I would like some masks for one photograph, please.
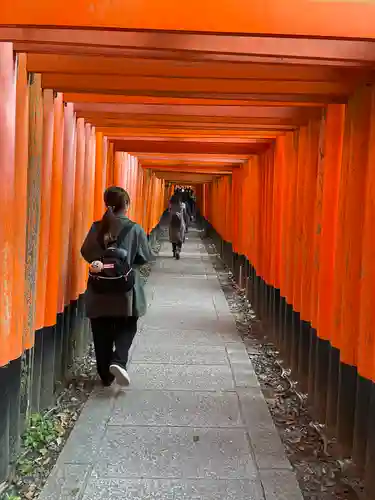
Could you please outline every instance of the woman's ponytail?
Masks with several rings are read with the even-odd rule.
[[[116,219],[113,207],[108,206],[101,220],[100,227],[98,235],[98,241],[101,247],[104,249],[106,248],[106,236],[111,233],[110,232],[112,226],[113,228],[113,223]]]
[[[107,243],[110,238],[111,231],[115,225],[116,219],[116,214],[126,211],[130,203],[130,199],[128,194],[122,187],[112,186],[107,188],[104,194],[104,202],[107,208],[101,220],[98,235],[98,242],[103,249],[107,248]]]

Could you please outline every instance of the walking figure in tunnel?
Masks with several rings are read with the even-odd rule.
[[[128,354],[137,330],[138,318],[146,313],[146,301],[139,271],[139,267],[152,260],[152,253],[145,233],[141,226],[133,222],[127,217],[130,201],[128,193],[120,187],[107,188],[104,194],[104,201],[107,208],[101,221],[94,222],[83,244],[81,251],[82,256],[90,265],[89,278],[85,297],[86,305],[86,313],[91,322],[98,373],[104,386],[109,386],[116,380],[119,385],[127,386],[131,381],[127,372]]]
[[[172,197],[170,201],[169,208],[169,235],[170,241],[172,245],[173,256],[178,260],[180,259],[180,254],[182,247],[183,242],[184,244],[187,224],[187,214],[186,209],[184,205],[181,200],[181,197],[179,193],[175,193]]]

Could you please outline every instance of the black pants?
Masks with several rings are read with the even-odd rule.
[[[137,331],[137,317],[101,317],[91,319],[91,325],[93,336],[98,373],[104,384],[108,385],[112,383],[114,379],[113,375],[110,373],[109,368],[112,363],[116,363],[126,369],[128,361],[129,350]],[[115,352],[113,349],[115,346]]]
[[[175,253],[178,251],[176,250],[181,251],[182,246],[182,242],[177,242],[179,243],[172,243],[173,253]]]

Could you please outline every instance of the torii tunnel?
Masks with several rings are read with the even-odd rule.
[[[2,0],[0,7],[0,156],[1,190],[0,217],[0,445],[1,451],[0,482],[8,476],[8,464],[17,450],[26,413],[45,409],[54,402],[56,382],[61,380],[72,358],[81,354],[88,341],[82,297],[86,287],[87,267],[79,255],[80,244],[92,222],[103,215],[103,190],[112,183],[127,188],[132,200],[130,216],[152,236],[175,185],[194,186],[200,212],[224,259],[247,294],[267,334],[276,345],[307,397],[312,413],[338,441],[343,456],[351,456],[365,477],[368,498],[375,498],[375,179],[375,3],[370,1],[256,0],[192,0],[186,5],[171,0],[145,1],[65,0],[61,3],[42,0]]]

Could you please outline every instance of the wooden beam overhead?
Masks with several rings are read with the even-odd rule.
[[[259,126],[273,126],[279,130],[279,126],[285,129],[293,129],[300,125],[307,123],[308,119],[301,117],[299,118],[237,118],[238,122],[238,125],[250,125],[255,128]],[[84,118],[95,126],[109,126],[126,127],[126,123],[128,119],[127,115],[110,116],[108,115],[99,115],[79,112],[76,116]],[[236,124],[236,118],[230,117],[220,120],[220,117],[202,117],[204,121],[210,121],[215,124],[221,124],[225,128],[225,119],[229,123]],[[187,120],[192,117],[180,115],[179,120]],[[159,120],[162,124],[162,119],[160,116]],[[193,123],[198,124],[196,120]],[[136,116],[132,118],[136,120]],[[171,119],[171,115],[167,118]]]
[[[196,32],[264,34],[266,35],[338,37],[353,38],[375,38],[375,5],[372,1],[360,0],[351,2],[343,1],[336,2],[304,0],[251,0],[221,0],[220,5],[214,0],[191,0],[185,9],[173,0],[145,0],[141,2],[134,0],[107,3],[102,0],[67,0],[62,3],[52,3],[48,0],[36,0],[31,3],[27,0],[3,0],[0,15],[0,23],[11,25],[51,25],[68,27],[105,28],[148,30],[162,30]]]
[[[373,60],[364,61],[341,59],[327,59],[305,58],[301,59],[292,57],[272,56],[250,55],[223,53],[180,51],[176,50],[172,51],[164,49],[160,50],[112,47],[97,45],[90,46],[85,45],[41,43],[33,42],[16,42],[14,44],[14,51],[19,52],[42,54],[65,55],[78,56],[85,55],[105,57],[131,58],[161,60],[168,60],[180,62],[199,62],[207,63],[215,61],[235,64],[239,63],[252,64],[267,64],[304,65],[321,66],[347,68],[354,69],[372,69]]]
[[[184,122],[184,117],[174,116],[165,117],[155,116],[148,116],[143,118],[143,116],[124,117],[119,120],[114,117],[101,117],[111,124],[121,129],[128,128],[142,128],[156,131],[158,128],[173,129],[178,129],[182,127],[187,130],[195,130],[204,129],[213,133],[217,130],[260,131],[270,132],[282,130],[288,130],[294,128],[289,125],[282,125],[280,122],[276,125],[258,123],[255,127],[253,123],[243,120],[237,119],[222,119],[214,117],[210,117],[203,119],[188,117]],[[97,115],[84,114],[87,119],[98,118]]]
[[[208,94],[212,99],[217,93],[227,95],[230,99],[230,95],[241,95],[246,98],[254,94],[258,95],[277,94],[318,94],[340,96],[349,94],[354,88],[353,84],[345,81],[323,82],[294,81],[284,80],[261,80],[203,79],[195,79],[160,77],[132,77],[108,75],[79,75],[48,73],[42,76],[42,88],[49,88],[61,92],[80,92],[133,94],[137,95],[141,92],[151,96],[165,95],[186,96],[198,97],[202,94]]]
[[[107,135],[127,135],[132,136],[138,134],[143,137],[152,136],[192,136],[199,135],[199,131],[203,131],[205,136],[232,136],[255,137],[273,137],[284,130],[289,130],[290,127],[280,125],[276,126],[259,125],[255,127],[251,125],[238,125],[231,123],[226,124],[225,122],[214,123],[204,122],[201,123],[193,122],[185,124],[183,121],[174,121],[161,123],[153,120],[127,120],[123,126],[102,126],[98,128]]]
[[[140,152],[163,153],[167,153],[218,154],[241,154],[248,155],[257,154],[267,149],[268,143],[255,143],[251,144],[245,143],[204,143],[200,141],[193,142],[159,141],[150,142],[144,141],[123,141],[119,140],[114,142],[115,150],[131,153]]]
[[[204,130],[204,138],[217,137],[218,140],[222,138],[231,137],[242,138],[249,140],[256,138],[265,138],[274,137],[286,131],[291,129],[291,127],[283,126],[263,126],[259,125],[256,127],[250,126],[236,126],[228,123],[227,128],[224,122],[221,124],[203,123],[199,126],[196,122],[183,129],[183,122],[171,123],[160,125],[156,122],[135,122],[128,121],[125,125],[117,126],[115,124],[97,127],[106,135],[113,137],[119,136],[130,137],[138,136],[145,140],[153,140],[153,138],[159,137],[163,140],[168,137],[186,138],[198,136],[200,130]],[[232,131],[239,132],[235,134],[231,134]],[[182,133],[173,133],[178,130]],[[131,130],[135,131],[134,135]],[[225,131],[229,132],[226,135]]]
[[[189,173],[179,172],[156,172],[157,177],[173,182],[199,183],[207,183],[212,182],[213,179],[222,176],[220,175],[211,174],[207,175],[199,173]]]
[[[146,160],[142,160],[138,157],[142,165],[147,168],[162,170],[188,169],[196,168],[209,170],[213,168],[217,170],[217,169],[232,170],[233,168],[237,168],[241,165],[235,164],[231,164],[229,161],[225,163],[205,162],[200,162],[191,160],[181,161],[174,161],[170,159],[162,161],[154,160],[150,159]]]
[[[235,100],[215,98],[178,98],[171,96],[152,97],[139,95],[96,94],[92,93],[88,94],[82,93],[64,93],[65,102],[80,103],[106,103],[139,104],[170,105],[210,105],[214,106],[219,105],[240,106],[244,105],[282,107],[286,106],[301,107],[322,107],[325,105],[321,102],[306,102],[294,100],[289,102],[285,101],[254,100],[249,100],[243,99]]]
[[[355,68],[315,65],[294,64],[276,64],[254,63],[255,64],[209,61],[198,61],[182,62],[178,60],[164,60],[114,57],[103,57],[99,59],[95,56],[38,54],[30,53],[27,59],[27,71],[41,73],[96,74],[134,76],[149,76],[153,77],[169,75],[170,77],[191,78],[205,78],[252,79],[314,81],[357,80],[361,78],[373,78],[375,71],[371,68]]]
[[[160,167],[154,167],[142,164],[143,167],[156,173],[174,173],[179,172],[184,173],[194,173],[206,175],[232,175],[232,168],[214,168],[216,167],[203,168],[203,169],[198,166],[190,166],[178,165],[170,167],[170,168],[162,166]]]
[[[213,155],[176,154],[170,153],[167,155],[151,153],[137,153],[137,158],[143,163],[154,162],[161,162],[161,164],[165,164],[169,161],[176,163],[181,163],[186,162],[197,163],[201,165],[205,164],[214,165],[230,163],[232,165],[237,165],[237,167],[249,159],[247,155]]]
[[[236,141],[239,140],[244,140],[252,143],[254,140],[274,138],[285,132],[281,131],[272,131],[264,130],[256,131],[218,130],[207,130],[198,128],[190,130],[188,129],[164,129],[152,130],[145,128],[136,128],[132,129],[128,128],[102,127],[98,127],[98,131],[102,132],[106,136],[111,140],[121,137],[125,140],[132,140],[135,138],[141,138],[144,140],[155,140],[158,138],[168,138],[172,139],[187,138],[201,138],[204,140],[225,140],[231,138]]]
[[[2,27],[0,31],[0,41],[5,41],[47,44],[67,44],[81,46],[96,46],[139,49],[211,53],[224,54],[253,55],[268,57],[278,57],[295,58],[301,61],[305,58],[333,60],[372,62],[374,58],[374,42],[372,41],[299,38],[287,38],[268,36],[219,35],[203,34],[170,33],[162,32],[154,33],[131,31],[110,31],[96,30],[36,28]]]
[[[203,137],[199,136],[185,137],[163,137],[159,136],[151,137],[141,137],[143,136],[130,137],[122,136],[120,140],[131,142],[135,140],[144,142],[153,143],[165,142],[188,143],[195,143],[198,141],[202,144],[210,144],[214,143],[229,144],[235,143],[236,144],[246,144],[250,145],[255,144],[269,143],[270,142],[268,138],[262,138],[264,137],[248,139],[246,138],[241,138],[233,137],[235,138],[217,137]],[[120,139],[115,137],[110,140],[115,141]]]
[[[64,95],[68,96],[67,102],[97,102],[96,98],[99,94],[102,100],[98,102],[140,103],[155,104],[159,103],[168,104],[206,104],[218,104],[239,105],[243,104],[248,105],[262,106],[266,105],[271,106],[281,106],[322,107],[330,103],[345,103],[347,99],[346,95],[320,94],[308,93],[304,94],[296,93],[274,93],[270,94],[252,93],[248,94],[234,93],[230,94],[217,92],[213,95],[212,93],[202,92],[193,94],[181,92],[156,92],[153,90],[138,90],[128,91],[107,89],[94,91],[89,89],[84,90],[79,88],[72,91],[65,91]],[[75,96],[72,100],[69,96]],[[120,98],[117,102],[116,98]]]
[[[75,110],[79,115],[84,114],[113,115],[113,116],[130,114],[133,115],[167,115],[190,116],[206,117],[210,116],[221,117],[261,118],[292,119],[310,118],[315,116],[318,117],[321,112],[321,108],[311,108],[297,109],[285,106],[273,107],[269,106],[263,107],[259,106],[255,107],[251,106],[212,106],[198,105],[194,106],[144,104],[123,104],[119,103],[115,104],[93,103],[76,103]]]

